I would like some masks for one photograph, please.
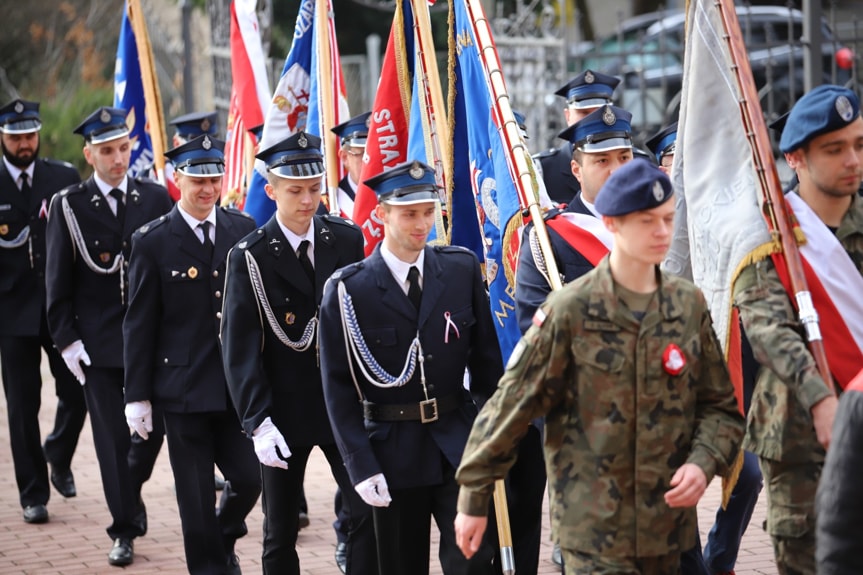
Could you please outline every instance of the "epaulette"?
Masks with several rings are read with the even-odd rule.
[[[156,228],[162,225],[168,219],[164,214],[157,219],[146,224],[145,224],[136,230],[140,235],[144,235]]]
[[[233,207],[227,206],[219,206],[219,208],[223,213],[237,217],[240,217],[253,220],[254,219],[251,215],[246,212],[241,211]]]
[[[432,247],[436,252],[445,253],[451,253],[468,254],[475,255],[474,252],[469,249],[462,246],[454,245],[436,245]]]
[[[358,272],[360,270],[364,268],[364,261],[358,261],[360,262],[355,262],[337,270],[331,275],[328,281],[338,281],[346,279]]]
[[[547,221],[555,217],[564,212],[565,208],[565,205],[549,209],[543,214],[543,221]]]
[[[59,196],[64,197],[70,194],[82,192],[86,189],[86,185],[84,181],[73,185],[66,188],[62,190],[58,193]]]
[[[534,159],[540,160],[546,158],[554,156],[558,152],[558,148],[550,148],[550,149],[537,153],[533,154],[531,157]]]
[[[74,165],[68,162],[60,160],[56,160],[51,158],[42,158],[42,161],[46,164],[64,167],[67,168],[76,169]]]
[[[356,229],[359,227],[352,220],[336,215],[327,213],[322,216],[328,223],[333,223]]]
[[[148,177],[141,175],[139,175],[134,178],[134,182],[141,184],[154,184],[163,187],[158,181]]]
[[[258,228],[245,237],[239,242],[237,243],[235,247],[240,250],[245,250],[262,240],[264,236],[264,232],[263,228]],[[243,212],[239,212],[240,214],[247,215]],[[238,210],[232,210],[236,212]]]

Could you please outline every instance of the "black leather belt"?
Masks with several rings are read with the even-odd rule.
[[[455,410],[462,406],[466,402],[465,394],[457,393],[449,396],[434,398],[416,403],[406,404],[377,404],[367,401],[363,401],[364,416],[367,420],[380,422],[395,421],[420,421],[424,423],[430,423],[438,420],[439,416]]]

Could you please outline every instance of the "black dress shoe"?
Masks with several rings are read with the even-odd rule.
[[[108,564],[115,566],[126,566],[134,562],[133,540],[132,539],[120,537],[115,540],[112,548],[108,555]]]
[[[302,529],[310,525],[310,520],[308,515],[306,512],[300,511],[298,515],[298,529]]]
[[[342,574],[346,574],[346,562],[347,560],[346,555],[347,551],[346,544],[347,543],[339,542],[335,549],[335,560],[338,567]]]
[[[240,567],[239,562],[238,556],[234,553],[230,553],[229,556],[226,571],[227,575],[243,575]]]
[[[26,506],[23,511],[23,518],[26,523],[36,524],[40,524],[48,522],[48,512],[46,506],[42,504],[36,504],[38,505]]]
[[[75,497],[77,493],[73,475],[70,468],[62,469],[52,466],[51,467],[50,481],[60,494],[67,498]]]

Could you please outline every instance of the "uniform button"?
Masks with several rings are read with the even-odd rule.
[[[216,298],[221,298],[221,293],[220,291],[216,291],[214,295],[215,295]]]
[[[169,361],[168,358],[164,358],[164,363],[167,364],[168,364]]]
[[[95,240],[94,243],[94,245],[99,246],[97,245],[101,245],[100,244],[99,240]]]
[[[216,315],[217,319],[221,319],[222,318],[222,314],[221,312],[217,312]]]
[[[435,388],[434,384],[430,384],[427,386],[429,391],[434,391]]]
[[[125,241],[123,241],[122,245],[124,248],[127,247],[127,242]]]
[[[425,361],[429,362],[433,360],[433,355],[431,354],[427,354],[425,357]]]
[[[219,272],[218,270],[214,270],[212,275],[213,275],[214,278],[218,278],[219,276]]]

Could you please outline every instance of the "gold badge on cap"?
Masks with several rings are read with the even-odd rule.
[[[658,202],[662,201],[664,194],[664,190],[658,181],[654,183],[653,189],[653,193],[654,199]]]
[[[198,276],[198,271],[196,267],[192,266],[187,271],[187,275],[190,279],[194,279]]]
[[[422,178],[425,172],[425,171],[419,163],[415,162],[412,166],[409,171],[409,175],[414,179],[418,180]]]
[[[201,147],[205,150],[210,150],[212,147],[212,143],[207,135],[205,135],[203,140],[201,144]]]
[[[850,122],[854,117],[853,107],[847,97],[843,95],[838,97],[835,102],[835,109],[843,121]]]
[[[610,106],[606,106],[602,115],[602,119],[605,124],[609,126],[613,126],[616,121],[616,117],[613,111]]]
[[[203,119],[200,125],[202,131],[206,132],[210,131],[211,123],[209,118],[204,118],[206,119]]]
[[[300,133],[300,135],[297,142],[300,147],[305,149],[308,145],[308,141],[304,133]]]
[[[285,323],[288,325],[292,325],[294,324],[296,320],[296,315],[292,312],[287,312],[285,315]]]
[[[99,254],[99,258],[102,263],[107,263],[110,261],[111,255],[109,252],[103,252]]]
[[[587,71],[584,76],[584,81],[585,83],[590,84],[594,83],[595,79],[594,75],[591,71]]]
[[[101,113],[99,118],[102,123],[109,123],[111,120],[111,116],[110,112],[106,109],[103,109]]]
[[[15,103],[14,110],[14,111],[19,114],[23,112],[24,111],[24,107],[23,102],[19,101]]]
[[[1,225],[0,226],[0,235],[1,235],[5,236],[8,232],[9,230],[8,225],[4,224],[3,224]]]

